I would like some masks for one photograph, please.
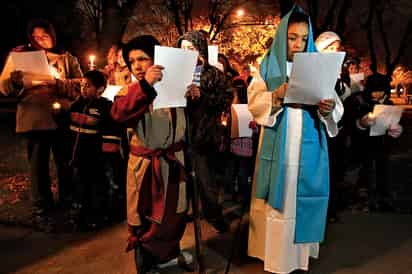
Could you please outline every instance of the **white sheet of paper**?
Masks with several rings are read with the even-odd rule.
[[[208,61],[212,66],[216,66],[218,63],[218,46],[216,45],[209,45],[208,48]]]
[[[297,53],[294,55],[294,59],[291,76],[289,80],[289,84],[286,93],[284,103],[295,103],[313,105],[317,105],[321,99],[325,99],[334,98],[335,89],[334,88],[339,75],[345,54],[344,52],[339,52],[335,53]]]
[[[286,73],[288,77],[290,77],[293,65],[293,62],[287,62],[287,68]]]
[[[4,94],[4,80],[8,79],[12,71],[18,70],[27,73],[31,74],[30,78],[31,77],[34,83],[43,81],[48,80],[53,78],[50,72],[48,62],[46,55],[44,51],[32,51],[28,52],[11,52],[7,58],[5,65],[0,76],[0,91]]]
[[[114,101],[114,98],[117,94],[123,87],[123,86],[112,85],[108,85],[101,96],[110,100],[110,101]]]
[[[370,127],[370,136],[378,136],[385,135],[390,125],[399,123],[403,110],[403,108],[399,106],[388,105],[384,105],[378,104],[380,105],[375,105],[374,108],[372,115],[374,115],[376,119],[376,123]]]
[[[364,73],[358,73],[354,74],[351,74],[349,75],[351,80],[358,83],[365,79],[365,77]]]
[[[239,137],[251,137],[253,133],[251,128],[249,128],[249,122],[253,120],[253,116],[252,115],[248,109],[248,105],[246,104],[232,104],[232,106],[236,113],[238,119]]]
[[[185,94],[189,85],[192,84],[193,76],[198,57],[198,52],[185,50],[178,48],[155,46],[155,51],[154,62],[156,65],[160,65],[164,67],[163,72],[163,77],[161,81],[156,83],[154,87],[157,93],[158,94],[153,103],[153,109],[177,107],[186,107],[186,101]]]
[[[50,75],[50,72],[48,62],[46,55],[44,51],[32,51],[28,52],[13,52],[9,54],[16,70],[20,70],[24,72],[27,72],[35,74],[44,75]]]

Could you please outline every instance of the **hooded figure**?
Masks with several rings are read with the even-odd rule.
[[[191,161],[199,184],[202,209],[206,219],[219,231],[223,232],[227,230],[228,226],[223,218],[221,206],[218,203],[218,187],[216,178],[216,174],[219,164],[215,159],[222,159],[219,150],[223,144],[229,144],[230,131],[230,127],[223,126],[221,120],[222,114],[229,113],[230,107],[233,97],[232,89],[226,79],[225,75],[215,67],[208,64],[208,49],[207,40],[205,34],[199,31],[192,31],[183,35],[178,41],[177,46],[183,48],[183,44],[188,50],[195,50],[199,52],[198,64],[195,70],[193,84],[189,86],[189,92],[196,90],[199,96],[188,96],[188,101],[186,110],[188,119],[189,150],[191,154]]]
[[[264,270],[277,273],[289,273],[296,269],[308,270],[309,257],[318,257],[319,242],[323,240],[325,228],[329,188],[329,175],[326,133],[334,137],[337,133],[337,123],[343,111],[337,97],[330,99],[327,108],[323,100],[316,106],[294,104],[285,106],[282,101],[287,79],[287,62],[293,60],[293,52],[316,52],[309,18],[296,5],[281,21],[271,47],[262,62],[259,75],[254,78],[248,89],[248,100],[249,109],[257,122],[263,126],[260,138],[252,196],[250,215],[249,246],[248,255],[264,260]],[[331,102],[336,102],[337,107]]]
[[[70,153],[67,149],[65,131],[69,125],[65,123],[58,123],[63,121],[62,117],[52,107],[56,101],[60,103],[62,109],[68,109],[70,104],[80,93],[80,79],[83,75],[77,59],[69,53],[56,50],[56,35],[53,27],[49,22],[42,20],[35,20],[30,23],[27,29],[29,45],[16,47],[13,51],[19,52],[37,50],[44,50],[49,63],[49,67],[55,79],[48,81],[47,85],[35,85],[35,77],[20,71],[11,72],[10,78],[4,80],[2,84],[3,88],[0,92],[6,95],[13,95],[19,98],[16,115],[16,132],[24,134],[28,140],[28,151],[31,175],[32,191],[35,210],[35,214],[44,216],[49,209],[53,207],[53,197],[50,186],[49,165],[50,150],[52,150],[56,164],[59,187],[59,199],[65,202],[65,206],[69,206],[71,193],[68,179],[67,166]]]
[[[123,49],[123,55],[129,69],[138,81],[131,84],[120,91],[115,99],[111,113],[114,120],[125,125],[132,130],[130,141],[130,150],[127,174],[127,221],[129,228],[129,235],[127,251],[134,249],[136,264],[139,273],[145,273],[158,263],[163,263],[180,256],[180,242],[186,226],[185,219],[187,207],[186,187],[183,164],[184,162],[183,147],[185,139],[186,121],[183,108],[158,109],[152,110],[152,103],[157,94],[153,86],[162,76],[160,68],[154,64],[154,47],[160,43],[152,36],[144,35],[135,38],[125,45]]]

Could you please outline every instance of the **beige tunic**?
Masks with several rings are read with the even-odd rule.
[[[149,149],[168,148],[173,142],[173,130],[171,114],[169,109],[160,109],[151,112],[145,113],[143,118],[139,121],[136,129],[132,131],[131,141],[131,145],[148,147]],[[130,154],[129,158],[127,174],[127,219],[129,224],[137,226],[141,224],[141,218],[138,213],[138,209],[139,193],[143,177],[152,160]],[[184,139],[186,122],[183,108],[176,108],[176,127],[174,143]],[[186,188],[186,184],[182,181],[179,185],[179,195],[176,212],[181,213],[187,209]],[[169,173],[169,166],[165,159],[161,158],[161,171],[166,193]],[[177,158],[183,165],[184,161],[183,150],[175,153]]]

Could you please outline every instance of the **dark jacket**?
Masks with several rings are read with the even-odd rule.
[[[232,89],[224,74],[216,68],[207,63],[208,58],[207,39],[201,32],[195,31],[187,33],[180,38],[178,42],[179,47],[182,40],[187,40],[191,42],[203,58],[204,62],[201,74],[200,83],[200,87],[201,95],[199,99],[194,100],[188,99],[188,103],[187,110],[189,122],[189,140],[194,150],[217,150],[222,142],[222,138],[229,138],[230,130],[221,125],[221,117],[222,113],[229,113],[233,95]]]
[[[373,111],[375,105],[378,104],[393,105],[393,102],[387,98],[381,102],[377,102],[372,99],[369,93],[365,92],[356,92],[347,98],[344,103],[345,112],[342,120],[343,122],[342,134],[351,137],[351,148],[352,152],[355,157],[355,160],[359,160],[376,150],[388,152],[390,147],[394,139],[387,135],[377,136],[370,136],[370,129],[368,128],[363,130],[358,127],[356,121],[365,115]]]
[[[101,157],[104,152],[120,152],[120,128],[113,120],[110,114],[112,102],[102,97],[96,98],[92,100],[86,100],[82,97],[79,97],[72,105],[70,109],[70,130],[72,138],[73,148],[74,153],[72,155],[75,161],[87,161],[96,157]]]
[[[231,88],[222,72],[216,68],[207,64],[204,67],[202,72],[200,85],[201,95],[198,100],[188,100],[188,104],[187,108],[189,119],[189,130],[192,144],[194,149],[199,150],[217,150],[222,143],[222,139],[229,138],[229,132],[226,127],[222,125],[220,117],[221,118],[222,113],[230,113],[230,106],[233,99],[233,94]]]

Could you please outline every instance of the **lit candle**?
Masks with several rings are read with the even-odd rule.
[[[368,118],[370,119],[374,119],[375,117],[375,115],[374,114],[370,112],[369,114],[368,112]]]
[[[55,110],[60,110],[61,108],[61,104],[60,103],[56,101],[56,103],[55,101],[52,105],[52,108]]]
[[[49,69],[50,73],[54,78],[59,79],[60,79],[60,75],[56,68],[57,67],[52,66],[54,65],[49,65]]]
[[[251,73],[256,73],[257,72],[257,68],[251,63],[249,63],[249,68]]]
[[[90,70],[94,70],[96,67],[95,63],[96,57],[95,55],[90,55],[89,58],[89,68]]]
[[[221,115],[221,122],[222,126],[226,127],[227,126],[228,118],[226,114],[226,113],[223,112]]]

